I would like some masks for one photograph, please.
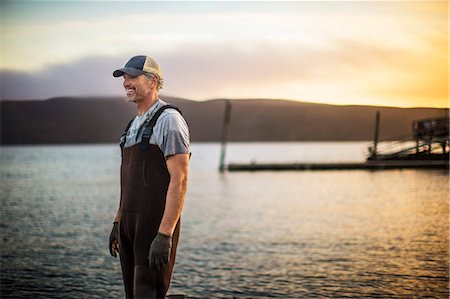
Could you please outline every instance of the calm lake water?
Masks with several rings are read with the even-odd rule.
[[[220,145],[195,143],[192,147],[189,188],[182,218],[182,232],[170,293],[184,293],[193,298],[449,298],[448,221],[449,177],[447,172],[434,170],[332,171],[217,173]],[[120,152],[116,145],[0,147],[1,179],[1,298],[124,298],[119,261],[108,254],[108,238],[119,199],[119,175]],[[255,143],[229,144],[226,160],[233,162],[342,161],[362,161],[367,143]]]

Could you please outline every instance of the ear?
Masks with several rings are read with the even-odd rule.
[[[150,87],[156,87],[157,85],[157,81],[155,77],[151,77],[153,78],[148,81],[150,81],[149,84]]]
[[[152,81],[154,84],[155,88],[157,88],[159,84],[159,81],[157,77],[153,77]]]

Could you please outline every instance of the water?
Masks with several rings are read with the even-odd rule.
[[[193,144],[189,187],[182,219],[182,233],[170,293],[185,293],[191,298],[358,298],[448,298],[449,285],[448,248],[448,173],[436,170],[334,171],[218,173],[219,144]],[[85,146],[1,147],[1,298],[124,298],[119,261],[108,255],[108,239],[118,201],[120,152],[115,145],[91,145]],[[351,162],[363,160],[366,143],[253,143],[229,145],[227,159],[234,162],[340,161]]]

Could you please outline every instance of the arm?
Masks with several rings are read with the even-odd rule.
[[[177,154],[168,157],[166,161],[167,166],[170,176],[170,180],[166,197],[165,209],[161,223],[160,222],[159,232],[168,236],[172,236],[173,232],[180,217],[184,202],[185,194],[187,189],[188,175],[189,154]]]
[[[178,221],[180,217],[183,206],[185,194],[187,189],[188,170],[189,154],[176,154],[167,158],[166,163],[170,175],[170,179],[166,199],[165,210],[160,225],[158,234],[152,242],[149,251],[149,265],[151,269],[160,270],[163,266],[165,264],[169,262],[172,243],[172,236]]]

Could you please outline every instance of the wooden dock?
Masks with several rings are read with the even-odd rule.
[[[449,161],[443,160],[429,161],[431,160],[412,160],[408,161],[398,160],[390,160],[386,161],[369,161],[361,163],[294,163],[266,164],[262,163],[240,164],[228,164],[226,168],[229,172],[238,171],[281,171],[294,170],[298,171],[313,170],[372,170],[395,169],[445,169],[449,170]]]
[[[369,147],[369,154],[365,162],[345,163],[254,163],[244,164],[232,163],[225,165],[225,157],[232,103],[228,99],[226,103],[222,133],[221,151],[219,167],[220,172],[228,171],[232,172],[237,171],[286,171],[293,170],[297,171],[318,170],[373,170],[396,169],[440,169],[449,170],[449,120],[448,116],[418,120],[413,122],[413,135],[416,142],[415,146],[407,145],[411,140],[410,136],[400,140],[395,139],[395,141],[401,144],[401,148],[394,151],[379,150],[379,137],[380,115],[378,110],[376,114],[374,142],[373,146]],[[438,154],[439,149],[443,152]]]

